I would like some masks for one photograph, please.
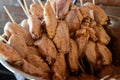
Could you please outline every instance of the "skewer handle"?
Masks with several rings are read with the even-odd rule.
[[[38,1],[41,6],[43,10],[44,8],[43,4],[41,0],[38,0]]]
[[[27,15],[30,15],[28,8],[26,1],[27,0],[23,0],[25,7]]]
[[[27,17],[28,17],[27,13],[21,1],[19,0],[18,1],[19,3]]]
[[[3,7],[6,12],[13,23],[15,23],[15,22],[8,10],[6,6],[3,6]]]
[[[83,6],[83,0],[80,0],[80,5]]]
[[[95,0],[92,0],[92,2],[95,6]]]
[[[33,0],[31,1],[35,4],[36,3],[35,0]]]

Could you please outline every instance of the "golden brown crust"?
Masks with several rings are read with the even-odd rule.
[[[43,11],[42,7],[38,4],[31,4],[30,6],[30,10],[28,11],[30,11],[32,15],[36,16],[41,19],[43,18]]]
[[[72,72],[77,72],[79,68],[79,60],[78,51],[78,47],[76,43],[73,39],[70,39],[70,47],[71,45],[70,50],[68,54],[68,59],[69,63],[68,61],[69,65],[69,66]]]
[[[33,39],[39,39],[41,37],[42,33],[41,23],[39,19],[36,17],[38,16],[32,15],[30,17],[29,15],[28,21],[29,27],[29,31]]]
[[[66,80],[66,74],[67,76],[66,71],[67,73],[67,67],[65,59],[65,55],[62,53],[57,53],[60,55],[58,55],[55,63],[54,63],[52,68],[53,72],[53,80]]]
[[[55,15],[53,11],[49,1],[48,0],[45,4],[44,11],[44,17],[46,25],[46,30],[49,37],[50,38],[52,39],[55,35],[57,24],[57,20]]]
[[[59,52],[61,52],[65,54],[69,52],[70,48],[70,37],[69,33],[68,24],[64,21],[60,21],[56,30],[56,34],[53,40],[56,45],[57,48]]]
[[[40,54],[40,55],[44,57],[49,64],[52,64],[56,59],[57,55],[57,51],[55,46],[53,42],[52,43],[52,39],[51,41],[46,35],[43,35],[40,40],[38,40],[34,43],[37,47],[38,46]]]

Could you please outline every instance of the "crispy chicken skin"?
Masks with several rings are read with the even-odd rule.
[[[50,73],[50,69],[46,62],[39,56],[35,55],[28,54],[26,59],[29,63],[33,65],[37,68],[40,68],[43,72]]]
[[[102,64],[105,65],[111,64],[112,60],[112,54],[110,50],[103,44],[101,43],[97,43],[97,48],[99,53],[101,54],[103,59],[101,60],[103,61]]]
[[[64,4],[61,5],[60,6],[62,6],[62,9],[59,10],[59,12],[58,12],[58,17],[62,18],[61,17],[64,17],[69,12],[69,10],[72,3],[72,0],[61,0],[61,3],[63,1],[65,2]],[[56,5],[57,6],[57,4]],[[58,6],[59,6],[59,5]]]
[[[19,66],[23,64],[23,60],[20,55],[19,55],[15,49],[14,49],[9,45],[2,42],[0,42],[0,56],[4,59],[11,64],[15,66]]]
[[[93,27],[95,26],[91,26],[91,24],[88,18],[87,21],[83,22],[82,21],[81,27],[82,29],[86,29],[89,33],[89,37],[94,41],[97,41],[98,39],[97,33],[95,29]]]
[[[85,6],[81,6],[80,9],[81,14],[82,13],[83,18],[85,18],[90,17],[90,13],[88,12],[90,12],[90,8]]]
[[[79,59],[78,54],[78,47],[76,43],[73,39],[70,39],[70,47],[71,45],[70,50],[68,55],[68,59],[69,63],[68,61],[69,65],[69,66],[72,72],[77,72],[79,68],[79,62],[78,57]]]
[[[20,23],[21,27],[22,27],[27,31],[29,32],[29,25],[27,19],[25,19]]]
[[[30,10],[28,11],[30,11],[32,15],[36,16],[40,19],[44,18],[43,17],[43,11],[42,7],[38,4],[31,4],[30,6]]]
[[[80,25],[80,23],[77,15],[77,13],[75,9],[74,9],[70,11],[69,11],[65,19],[65,20],[68,24],[69,30],[71,32],[77,31],[75,30],[79,29]]]
[[[96,35],[98,36],[98,40],[102,43],[106,45],[109,44],[110,40],[110,37],[102,26],[97,26],[95,27],[94,28],[95,32],[96,30]]]
[[[41,77],[45,79],[50,79],[50,75],[47,73],[43,72],[40,68],[36,68],[36,67],[29,63],[25,60],[23,62],[25,63],[20,67],[24,72],[34,76]]]
[[[33,39],[39,39],[41,37],[42,33],[41,23],[39,19],[38,20],[37,16],[31,15],[30,17],[29,15],[28,21],[29,27],[29,31]]]
[[[53,42],[52,43],[52,39],[51,41],[45,34],[41,37],[42,38],[38,40],[33,44],[37,46],[38,46],[40,54],[41,55],[45,58],[46,58],[46,61],[50,64],[51,64],[56,60],[57,52],[56,48]]]
[[[41,69],[39,69],[32,65],[22,58],[21,57],[17,52],[17,51],[7,44],[6,44],[2,42],[0,42],[0,56],[3,58],[12,65],[15,66],[21,70],[27,73],[32,75],[41,77],[49,79],[50,78],[48,73],[43,72]]]
[[[89,31],[90,37],[93,41],[97,41],[98,39],[96,31],[95,32],[94,28],[90,28],[90,27],[86,29]]]
[[[62,53],[58,53],[58,55],[55,63],[54,63],[52,68],[53,72],[53,80],[66,80],[66,77],[67,67],[65,59],[65,55]]]
[[[9,39],[7,43],[8,44],[12,47],[18,52],[20,56],[24,58],[28,55],[38,55],[39,57],[40,54],[38,48],[37,48],[33,46],[27,46],[25,42],[25,39],[23,38],[24,37],[18,34],[12,34],[12,35]],[[18,45],[19,45],[19,46],[18,47]]]
[[[85,53],[86,56],[90,64],[99,64],[103,61],[99,61],[98,63],[98,59],[97,61],[98,57],[97,53],[98,53],[96,49],[96,43],[92,41],[89,41],[86,48]]]
[[[83,18],[83,16],[79,9],[80,8],[76,9],[76,13],[79,20],[80,25],[81,25]]]
[[[49,1],[48,0],[45,4],[44,11],[43,10],[44,14],[44,17],[46,25],[46,30],[49,37],[50,38],[52,39],[55,35],[56,31],[57,24],[57,20],[55,15],[53,11]]]
[[[27,47],[28,49],[28,54],[40,56],[40,53],[38,48],[34,46],[29,46]]]
[[[88,7],[94,10],[94,17],[96,18],[94,18],[97,23],[101,25],[107,24],[106,23],[108,19],[107,15],[104,11],[104,10],[100,8],[100,7],[89,2],[88,2],[83,5],[87,7]]]
[[[56,11],[56,12],[57,17],[60,11],[61,10],[62,10],[67,0],[56,0],[56,9],[55,7]]]
[[[25,58],[28,53],[27,44],[26,46],[25,39],[23,38],[24,37],[18,34],[12,34],[12,35],[9,39],[7,43],[8,44],[12,47],[18,52],[21,57]],[[18,47],[18,45],[19,45],[19,46]]]
[[[87,30],[85,29],[80,29],[76,31],[76,38],[77,36],[76,41],[78,46],[79,52],[79,58],[80,58],[85,54],[83,53],[86,48],[89,38],[89,34]]]
[[[80,26],[82,22],[84,18],[84,17],[81,11],[79,6],[72,4],[71,5],[70,10],[76,10],[76,14],[79,20],[80,25],[79,23]]]
[[[11,46],[17,51],[20,56],[26,59],[26,61],[27,61],[31,64],[37,68],[39,68],[40,71],[46,72],[50,72],[50,70],[48,66],[45,62],[41,57],[34,54],[29,53],[29,48],[27,46],[23,37],[17,34],[13,34],[9,39],[8,44],[10,44],[10,46]]]
[[[46,72],[50,72],[50,70],[48,66],[42,58],[39,58],[41,57],[34,54],[30,54],[32,53],[29,54],[29,50],[28,51],[29,48],[27,46],[23,37],[19,35],[15,34],[13,34],[10,38],[8,42],[8,45],[9,43],[11,47],[12,46],[20,55],[20,56],[24,58],[30,63],[36,67],[42,69],[40,70],[44,70]]]
[[[7,37],[8,40],[12,34],[19,34],[23,36],[27,44],[28,45],[32,45],[34,41],[33,40],[31,36],[28,31],[27,31],[23,28],[19,26],[19,25],[15,23],[7,22],[4,28],[4,33]]]
[[[60,21],[58,24],[58,26],[56,30],[56,34],[53,40],[56,45],[57,48],[59,52],[61,52],[65,54],[69,52],[70,48],[70,37],[69,33],[68,24],[64,21]]]

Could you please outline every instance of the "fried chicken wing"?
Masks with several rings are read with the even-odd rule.
[[[87,30],[85,29],[79,29],[78,31],[77,29],[76,36],[77,37],[76,40],[78,46],[79,52],[79,58],[81,58],[84,54],[83,53],[86,48],[88,42],[89,36],[89,34]]]
[[[28,45],[32,45],[34,41],[28,31],[27,31],[23,28],[18,25],[19,24],[9,22],[5,25],[4,29],[4,33],[7,37],[8,40],[12,34],[19,34],[23,36],[27,44]]]
[[[28,53],[27,44],[26,46],[25,39],[23,38],[24,37],[18,34],[12,34],[12,35],[9,39],[7,43],[8,44],[12,47],[18,52],[21,57],[25,58]]]
[[[53,72],[53,80],[66,80],[66,78],[67,72],[66,74],[67,70],[67,67],[64,54],[62,53],[58,53],[58,55],[55,63],[54,63],[52,68]]]
[[[102,25],[106,24],[108,19],[107,15],[104,11],[104,10],[100,8],[100,7],[89,2],[88,2],[83,5],[87,7],[88,7],[94,10],[94,17],[96,18],[94,18],[97,23],[101,25]]]
[[[42,39],[37,40],[34,44],[37,46],[38,46],[40,54],[41,55],[45,58],[46,58],[46,61],[50,64],[52,64],[56,59],[57,55],[57,51],[55,46],[53,42],[52,43],[52,39],[51,41],[46,35],[44,35],[40,38]]]
[[[69,11],[65,19],[66,22],[68,23],[69,31],[72,32],[76,31],[78,28],[79,30],[80,24],[77,14],[76,10],[75,9],[70,11]]]
[[[60,21],[56,30],[56,34],[53,40],[56,45],[57,48],[59,52],[61,52],[65,54],[69,52],[70,48],[70,37],[69,33],[68,24],[64,21]]]
[[[83,16],[79,9],[76,9],[76,13],[79,20],[80,25],[81,24],[83,19]]]
[[[81,6],[80,9],[81,14],[82,12],[83,18],[85,18],[90,17],[90,13],[88,12],[90,12],[90,8],[89,8],[85,6]]]
[[[36,67],[39,68],[44,71],[49,72],[50,72],[50,70],[48,66],[44,61],[42,58],[39,58],[41,57],[34,54],[31,54],[29,51],[31,50],[28,50],[28,48],[23,37],[16,34],[15,36],[14,34],[9,38],[8,45],[9,43],[11,47],[12,46],[20,55],[21,56],[24,58],[30,63]]]
[[[46,30],[49,37],[50,38],[52,39],[55,35],[57,24],[57,20],[55,15],[53,11],[49,1],[48,0],[45,4],[44,11],[44,17],[46,25]]]
[[[36,4],[31,4],[30,6],[30,10],[28,11],[30,11],[32,15],[36,16],[40,19],[44,18],[43,17],[43,10],[41,6],[42,5]]]
[[[92,27],[91,28],[91,24],[89,22],[88,20],[88,22],[84,22],[81,24],[81,28],[84,29],[86,29],[89,33],[90,38],[94,41],[97,41],[98,39],[97,33],[95,29]]]
[[[96,30],[96,35],[98,36],[98,40],[102,43],[106,45],[109,44],[110,40],[110,37],[102,26],[97,26],[95,27],[94,28],[95,32]]]
[[[60,0],[63,1],[64,1],[66,2],[60,6],[62,6],[62,8],[63,9],[59,10],[58,15],[58,17],[64,17],[69,11],[71,3],[72,5],[72,0],[65,0],[67,1],[64,0]],[[57,4],[56,5],[57,7]],[[59,6],[59,5],[58,4],[58,6]]]
[[[89,32],[90,36],[93,41],[97,41],[98,39],[96,32],[94,29],[95,28],[89,28],[91,27],[87,28],[87,29]]]
[[[41,77],[49,79],[50,78],[48,73],[47,73],[41,72],[43,71],[39,69],[30,64],[25,60],[21,58],[21,57],[17,52],[17,51],[7,44],[6,44],[2,42],[0,42],[0,56],[3,58],[9,63],[14,66],[27,73],[32,75]]]
[[[92,41],[89,41],[87,45],[87,47],[85,51],[85,54],[87,58],[91,65],[92,64],[99,64],[103,61],[100,59],[99,61],[98,58],[99,56],[97,51],[96,48],[96,43]]]
[[[26,59],[29,63],[33,65],[37,68],[40,68],[43,72],[50,73],[50,69],[46,62],[39,56],[35,55],[28,54]]]
[[[78,54],[78,48],[76,42],[72,39],[70,39],[70,47],[71,45],[70,50],[68,55],[68,59],[69,63],[68,61],[69,65],[69,66],[72,72],[77,72],[79,68],[79,62],[78,57],[79,59]]]
[[[28,21],[29,27],[29,31],[33,39],[39,39],[41,37],[42,33],[41,23],[39,19],[38,20],[37,16],[31,15],[30,17],[29,15]]]
[[[29,25],[27,19],[25,19],[20,23],[21,27],[22,27],[27,31],[29,32]]]
[[[25,60],[24,59],[24,63],[21,67],[22,71],[23,71],[28,74],[39,77],[42,77],[44,79],[50,79],[50,74],[43,72],[40,68],[36,68],[36,67],[29,63]]]
[[[19,55],[15,49],[14,49],[9,45],[2,42],[0,42],[0,56],[4,59],[11,64],[15,66],[21,66],[23,64],[23,60],[20,55]]]
[[[30,46],[26,47],[28,48],[28,54],[30,54],[40,56],[40,53],[38,48],[34,46]]]
[[[56,12],[57,17],[60,11],[61,10],[62,10],[67,0],[56,0],[56,9],[55,7],[56,11]]]
[[[98,52],[102,55],[103,59],[101,60],[103,60],[102,64],[105,65],[111,64],[112,60],[112,54],[110,50],[103,44],[99,43],[97,43]]]

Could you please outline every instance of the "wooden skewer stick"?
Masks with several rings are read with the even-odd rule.
[[[15,23],[15,22],[8,10],[6,6],[3,6],[3,7],[6,12],[13,23]]]
[[[91,9],[89,11],[90,16],[92,19],[93,21],[94,19],[94,11],[95,10]]]
[[[85,71],[81,65],[79,64],[81,63],[78,64],[83,73],[85,73]]]
[[[95,6],[95,0],[92,0],[92,2]]]
[[[43,4],[41,0],[38,0],[38,1],[41,6],[43,10],[44,8]]]
[[[27,0],[23,0],[24,2],[26,11],[28,16],[30,15],[28,8],[26,1]]]
[[[19,3],[27,17],[28,17],[27,13],[23,5],[20,0],[18,0]]]
[[[83,0],[80,0],[80,5],[83,6]]]
[[[31,1],[35,4],[36,3],[35,0],[33,0]]]
[[[5,39],[0,35],[0,39],[4,41],[6,44],[7,42],[7,40]]]

